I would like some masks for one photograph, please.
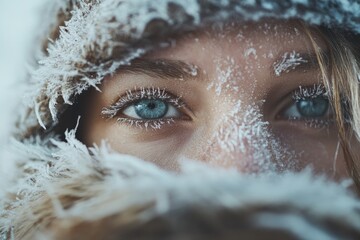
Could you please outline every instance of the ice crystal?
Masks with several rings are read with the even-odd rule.
[[[296,51],[293,51],[289,53],[288,52],[283,55],[282,58],[279,62],[275,62],[273,66],[274,66],[274,71],[276,76],[280,76],[282,72],[289,72],[289,71],[294,69],[299,65],[308,61],[304,59],[299,55],[301,54],[294,52]]]
[[[209,84],[207,88],[208,90],[212,89],[214,90],[216,95],[218,96],[225,90],[230,90],[236,92],[238,91],[238,86],[237,81],[242,78],[241,73],[240,67],[236,64],[234,58],[228,56],[224,59],[215,58],[214,62],[216,67],[216,79]]]
[[[256,49],[252,47],[247,49],[246,49],[244,53],[244,56],[247,57],[251,56],[252,55],[256,58],[257,58],[256,51]]]
[[[296,161],[297,155],[291,151],[273,135],[269,129],[269,122],[263,120],[263,115],[261,114],[259,106],[254,104],[245,106],[239,101],[237,101],[229,114],[225,114],[219,121],[219,127],[212,137],[209,141],[209,145],[213,148],[214,144],[220,147],[222,153],[226,155],[229,153],[240,153],[243,157],[235,160],[235,164],[239,167],[251,172],[282,171],[286,169],[289,170],[296,168]]]

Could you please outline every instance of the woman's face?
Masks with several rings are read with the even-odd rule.
[[[314,50],[309,38],[303,31],[299,24],[292,22],[265,21],[267,22],[215,25],[198,32],[185,34],[172,42],[171,46],[154,51],[120,70],[115,74],[106,78],[100,87],[101,91],[92,91],[84,102],[84,111],[81,119],[82,139],[87,145],[100,144],[103,139],[119,152],[136,156],[155,163],[163,168],[177,171],[181,159],[193,159],[226,168],[235,168],[241,172],[298,171],[310,165],[318,172],[337,177],[346,177],[345,166],[332,111],[326,96]],[[316,33],[314,39],[324,53],[328,50]]]

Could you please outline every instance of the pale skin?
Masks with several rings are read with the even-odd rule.
[[[339,146],[339,140],[330,105],[320,114],[302,116],[299,112],[300,104],[312,103],[320,99],[317,106],[326,105],[326,95],[321,89],[321,74],[314,57],[314,51],[309,39],[296,22],[285,22],[267,21],[267,23],[228,24],[222,27],[217,26],[203,30],[197,33],[189,33],[176,40],[176,44],[170,47],[156,50],[138,60],[138,67],[130,66],[105,79],[100,86],[101,92],[92,90],[83,101],[83,111],[80,123],[81,139],[89,146],[100,143],[103,139],[115,150],[121,153],[133,155],[154,163],[163,168],[173,171],[179,170],[179,160],[186,158],[205,162],[219,167],[234,168],[241,172],[292,171],[298,171],[310,165],[317,173],[323,173],[336,179],[348,177],[342,152]],[[160,105],[168,107],[162,116],[143,120],[134,106],[144,99],[150,100],[163,99]],[[128,99],[110,116],[104,112],[120,100]],[[291,52],[298,59],[278,70],[282,59],[288,61]],[[160,64],[171,70],[180,68],[185,72],[162,74]],[[319,37],[313,35],[323,51],[328,51]],[[305,93],[319,90],[317,96]],[[172,66],[175,60],[177,66]]]

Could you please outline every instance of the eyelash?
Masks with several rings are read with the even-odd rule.
[[[130,126],[148,130],[149,128],[155,130],[160,129],[165,125],[170,125],[174,123],[176,121],[172,118],[165,119],[147,120],[140,120],[125,118],[118,118],[117,121],[119,123],[124,123],[129,125]]]
[[[325,88],[322,84],[314,84],[314,85],[309,87],[305,87],[299,86],[299,88],[295,91],[294,92],[292,96],[293,100],[298,101],[307,99],[311,99],[319,97],[326,97],[328,96],[327,92]]]
[[[315,84],[312,86],[308,87],[304,87],[300,86],[297,90],[293,92],[292,97],[293,101],[297,102],[303,100],[314,99],[320,97],[322,97],[326,99],[328,98],[328,94],[323,84]],[[318,129],[328,127],[334,123],[334,119],[330,117],[330,118],[325,119],[321,118],[291,118],[287,120],[295,122],[303,121],[304,122],[306,127],[308,127]],[[331,110],[331,104],[330,107],[330,112]]]
[[[163,89],[154,87],[146,88],[142,87],[142,88],[132,90],[128,90],[123,96],[121,96],[117,102],[111,106],[107,108],[103,108],[101,114],[107,118],[110,119],[114,118],[121,111],[130,105],[139,100],[148,99],[159,99],[173,105],[177,109],[184,108],[185,104],[181,98],[182,97],[176,97],[170,93],[164,88]],[[156,119],[150,120],[134,119],[127,117],[118,117],[117,120],[118,123],[123,123],[142,129],[152,129],[156,130],[162,128],[165,124],[170,125],[177,121],[173,118]]]
[[[138,89],[128,90],[124,95],[120,97],[116,103],[107,108],[103,108],[101,113],[105,118],[111,119],[115,117],[128,106],[139,100],[148,99],[159,99],[173,105],[177,110],[185,106],[186,106],[181,97],[176,97],[170,93],[164,88],[158,88],[154,87],[146,88],[143,87]],[[177,119],[171,118],[154,119],[152,120],[135,119],[127,117],[118,117],[116,122],[123,124],[127,124],[132,127],[136,127],[142,129],[151,129],[155,130],[160,129],[165,125],[170,125],[176,122]],[[313,99],[320,97],[327,98],[327,93],[325,87],[321,84],[314,84],[313,86],[305,87],[300,86],[297,90],[292,93],[292,99],[295,103],[302,100]],[[327,119],[319,118],[291,118],[286,119],[295,123],[300,121],[304,122],[306,127],[315,128],[322,128],[330,126],[334,122],[332,118]]]

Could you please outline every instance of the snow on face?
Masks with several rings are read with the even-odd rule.
[[[110,76],[101,88],[102,93],[92,97],[86,104],[90,106],[87,117],[95,121],[86,123],[87,129],[86,143],[99,143],[103,139],[107,139],[115,150],[151,161],[167,169],[178,170],[178,160],[183,158],[199,160],[219,166],[234,168],[243,172],[260,172],[296,170],[312,165],[320,171],[333,169],[333,164],[326,160],[333,157],[338,141],[335,127],[329,123],[327,116],[320,115],[321,121],[313,121],[311,117],[312,111],[306,120],[301,118],[314,99],[306,93],[311,93],[311,88],[320,84],[319,71],[310,64],[314,61],[308,61],[309,41],[306,34],[299,31],[296,24],[272,21],[241,24],[236,23],[216,24],[171,40],[171,44],[163,45],[143,57],[141,61],[163,63],[166,69],[150,74],[154,69],[136,68],[136,64],[131,64],[126,68],[131,70]],[[117,105],[116,101],[121,100],[130,91],[149,88],[159,89],[182,102],[181,108],[173,108],[172,121],[161,119],[155,119],[156,125],[148,125],[149,121],[142,121],[139,117],[128,119],[121,106],[130,106],[133,102]],[[175,73],[180,69],[173,71],[175,62],[177,66],[193,66],[180,70],[182,77],[161,76],[161,71]],[[100,111],[116,106],[112,119],[105,120],[98,116]],[[274,71],[274,63],[282,63],[281,73],[278,77]],[[303,101],[304,111],[300,114],[297,105],[297,101]],[[326,101],[320,101],[324,108],[327,108]]]
[[[232,78],[232,77],[236,76],[241,78],[241,71],[239,67],[240,66],[236,66],[234,58],[228,56],[224,59],[216,59],[215,58],[214,63],[216,67],[217,78],[216,81],[212,81],[208,86],[207,88],[208,90],[212,89],[214,90],[216,95],[220,95],[223,89],[226,89],[231,90],[236,92],[238,91],[238,87],[236,83],[236,80]]]
[[[249,105],[243,104],[240,100],[235,102],[232,107],[232,111],[228,114],[220,118],[218,125],[219,127],[209,142],[209,146],[217,146],[209,151],[218,156],[210,160],[210,162],[219,164],[227,166],[231,166],[246,172],[264,172],[289,170],[294,169],[296,160],[296,153],[292,152],[273,134],[269,130],[269,122],[265,121],[260,109],[261,107],[255,104]]]
[[[229,104],[229,110],[221,115],[216,124],[216,128],[208,142],[207,152],[213,157],[210,162],[227,166],[234,166],[242,171],[251,172],[282,171],[297,168],[297,153],[283,143],[270,129],[270,122],[265,120],[263,106],[266,100],[259,98],[259,84],[263,85],[266,80],[258,77],[269,69],[265,65],[273,62],[274,53],[281,50],[278,46],[274,45],[273,35],[283,37],[284,33],[280,33],[279,26],[265,23],[255,27],[262,32],[261,39],[250,37],[253,33],[246,24],[235,32],[231,28],[228,33],[215,33],[215,38],[221,39],[215,44],[226,45],[231,45],[230,51],[212,51],[214,57],[212,61],[215,68],[215,78],[208,85],[207,90],[219,97],[218,103],[220,108],[224,105]],[[285,53],[281,68],[285,71],[289,68],[306,62],[293,51],[288,58],[288,53]],[[290,44],[294,39],[288,38]],[[275,33],[270,30],[278,29]],[[266,82],[267,86],[272,85]],[[293,61],[294,57],[298,58]]]
[[[293,70],[299,65],[302,63],[306,63],[308,61],[301,57],[299,53],[297,53],[294,51],[293,51],[289,53],[287,52],[283,55],[282,59],[278,62],[274,63],[274,71],[276,76],[280,76],[281,73],[285,72],[289,72],[289,70]]]

